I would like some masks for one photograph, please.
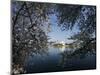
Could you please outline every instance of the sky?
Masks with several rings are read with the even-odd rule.
[[[62,42],[63,41],[67,43],[72,43],[73,41],[74,40],[69,40],[67,39],[71,37],[70,36],[74,35],[73,34],[78,32],[77,27],[74,27],[72,31],[70,30],[66,31],[62,31],[60,27],[56,25],[58,24],[56,22],[57,20],[55,15],[51,15],[53,16],[50,16],[51,28],[51,32],[48,33],[48,35],[50,39],[49,41],[55,41]]]

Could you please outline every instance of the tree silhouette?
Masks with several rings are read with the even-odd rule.
[[[27,55],[31,54],[32,53],[33,55],[33,51],[36,55],[37,54],[47,53],[47,38],[48,40],[46,33],[45,35],[45,31],[41,28],[46,25],[47,29],[49,27],[50,23],[49,23],[47,14],[49,13],[48,11],[50,6],[46,4],[39,3],[23,2],[16,1],[12,1],[12,46],[13,44],[12,49],[12,54],[13,58],[12,63],[13,65],[12,70],[13,68],[13,73],[17,73],[15,72],[18,71],[18,73],[24,72],[23,70],[19,71],[20,68],[23,68],[25,59]],[[45,21],[46,23],[46,24],[44,23]],[[47,8],[48,6],[48,10]]]
[[[75,42],[80,41],[80,43],[82,47],[80,47],[80,49],[83,48],[84,45],[84,50],[86,49],[88,51],[87,49],[91,49],[92,51],[92,49],[88,47],[91,47],[87,45],[90,44],[92,45],[94,41],[94,45],[97,45],[95,44],[96,40],[96,7],[94,6],[84,6],[76,5],[78,6],[70,5],[57,5],[57,9],[56,9],[58,13],[57,12],[58,21],[58,25],[60,25],[64,31],[65,30],[73,29],[73,28],[76,24],[79,30],[80,31],[76,34],[73,35],[73,37],[72,35],[70,39],[76,40],[77,41]],[[94,48],[95,50],[95,47]]]

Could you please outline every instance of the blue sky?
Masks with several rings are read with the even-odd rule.
[[[68,38],[75,33],[77,33],[78,32],[77,27],[74,27],[72,31],[70,30],[66,31],[62,31],[60,27],[58,27],[56,22],[57,20],[55,15],[51,15],[53,16],[50,16],[51,26],[51,32],[48,33],[48,35],[51,39],[48,41],[57,41],[58,39],[59,42],[63,41],[69,43],[73,42],[71,41],[73,40],[69,40],[66,38]]]

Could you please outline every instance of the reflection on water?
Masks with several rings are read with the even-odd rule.
[[[96,65],[96,56],[92,54],[92,55],[88,53],[84,55],[85,54],[79,56],[82,57],[82,56],[85,58],[77,58],[73,56],[75,58],[70,58],[70,55],[75,51],[72,49],[63,47],[61,48],[56,48],[50,47],[48,51],[48,54],[44,54],[40,55],[41,54],[35,54],[27,57],[27,60],[25,62],[25,68],[27,73],[32,73],[43,72],[47,72],[62,71],[74,70],[85,69],[95,69]]]
[[[66,51],[65,50],[65,46],[62,46],[62,47],[58,49],[62,52]]]

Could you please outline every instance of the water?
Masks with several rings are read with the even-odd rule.
[[[43,55],[38,54],[32,55],[27,57],[27,59],[25,63],[25,68],[27,73],[33,73],[48,72],[63,71],[78,70],[91,69],[95,69],[96,67],[96,56],[92,54],[93,55],[89,54],[88,54],[84,56],[84,54],[80,56],[80,58],[75,57],[73,58],[68,58],[65,56],[69,53],[69,54],[74,51],[74,49],[64,48],[56,48],[50,47],[47,54],[44,53]],[[67,53],[67,54],[65,54],[65,50]]]

